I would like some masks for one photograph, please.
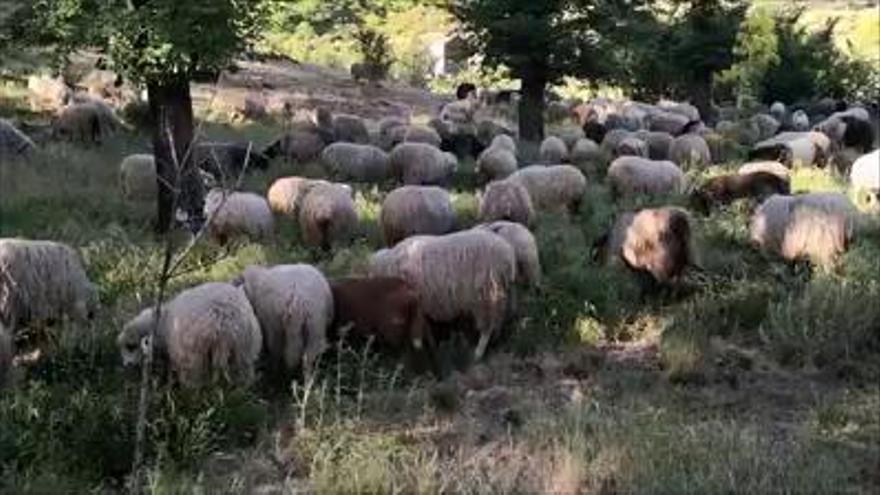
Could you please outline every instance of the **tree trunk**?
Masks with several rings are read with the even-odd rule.
[[[714,125],[716,117],[712,105],[712,82],[711,76],[694,82],[691,89],[692,103],[699,111],[702,121],[708,125]]]
[[[203,207],[204,203],[204,192],[200,176],[192,158],[190,149],[193,138],[193,111],[188,78],[180,77],[169,81],[148,83],[148,98],[153,124],[153,146],[156,163],[159,189],[157,232],[162,233],[169,232],[174,218],[175,210],[180,209],[186,213],[189,228],[195,232],[200,228],[204,221]]]
[[[519,136],[522,141],[529,143],[528,148],[531,152],[536,152],[538,144],[544,139],[544,105],[545,89],[547,81],[546,74],[540,70],[528,70],[521,79],[521,92],[522,96],[519,109]],[[532,159],[538,157],[526,157]]]

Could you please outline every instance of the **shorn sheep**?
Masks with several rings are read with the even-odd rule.
[[[182,386],[192,388],[206,385],[217,380],[246,385],[253,381],[254,367],[262,347],[262,338],[258,321],[249,301],[242,290],[226,283],[207,283],[183,291],[166,304],[161,311],[153,344],[157,357],[167,362],[168,368]],[[125,325],[117,340],[124,366],[137,365],[142,357],[142,343],[157,323],[154,308],[147,308]]]
[[[36,147],[32,140],[18,129],[8,120],[0,118],[0,164],[15,157],[24,156],[35,149]]]
[[[560,164],[566,162],[568,158],[568,149],[564,141],[560,138],[556,136],[547,136],[542,142],[540,146],[539,153],[541,163],[551,165]]]
[[[415,287],[424,313],[431,321],[450,322],[465,317],[472,319],[480,339],[473,354],[476,360],[481,359],[491,340],[500,334],[511,304],[516,276],[516,256],[509,243],[494,233],[469,230],[441,236],[418,236],[407,239],[393,248],[378,251],[370,259],[371,275],[401,277]]]
[[[478,158],[476,164],[476,172],[482,181],[491,181],[506,178],[517,170],[517,160],[515,154],[505,146],[501,145],[492,145],[481,153]]]
[[[751,219],[750,232],[752,242],[760,248],[777,254],[787,261],[806,259],[821,265],[829,265],[845,250],[854,233],[857,211],[845,195],[838,193],[810,193],[792,196],[775,195],[770,197],[756,210]]]
[[[158,192],[157,174],[154,156],[150,154],[134,154],[124,158],[119,167],[119,179],[120,187],[123,197],[128,200],[147,201],[151,201],[156,199]]]
[[[669,154],[670,160],[675,163],[680,167],[689,168],[703,168],[712,164],[712,156],[708,144],[702,136],[695,134],[685,134],[674,139],[670,147]]]
[[[390,156],[390,167],[392,176],[399,182],[409,185],[444,185],[448,183],[458,166],[458,161],[452,153],[444,152],[433,146],[423,143],[405,142],[395,147]]]
[[[638,157],[621,157],[612,162],[607,175],[613,195],[619,196],[674,194],[683,192],[685,185],[684,175],[680,168],[671,161],[656,161]]]
[[[98,301],[96,287],[89,281],[79,256],[71,247],[58,242],[7,238],[0,240],[0,324],[13,333],[20,327],[49,324],[66,316],[80,322],[90,320],[97,309]]]
[[[382,204],[379,221],[386,245],[391,246],[408,237],[421,234],[438,235],[446,234],[454,229],[456,218],[450,195],[446,190],[435,186],[404,186],[394,190],[388,194]]]
[[[866,195],[867,203],[876,208],[880,202],[880,176],[880,148],[857,159],[852,166],[849,177],[851,187],[855,190],[857,194]]]
[[[487,186],[480,199],[479,214],[480,221],[488,223],[503,220],[515,222],[528,226],[534,222],[535,212],[528,190],[520,183],[508,180],[490,182]]]
[[[790,194],[790,188],[789,181],[769,172],[757,171],[746,174],[731,174],[714,177],[710,179],[693,193],[692,202],[698,211],[707,212],[712,206],[728,204],[738,199],[745,198],[751,198],[761,201],[774,194]]]
[[[220,189],[213,189],[205,196],[205,217],[209,222],[207,229],[209,236],[223,245],[233,238],[244,236],[252,240],[266,239],[272,236],[274,231],[274,219],[268,203],[263,197],[252,193],[227,191]]]
[[[525,187],[535,208],[542,210],[553,211],[567,209],[571,212],[576,212],[579,207],[585,193],[587,184],[586,178],[581,171],[570,165],[556,165],[552,166],[530,166],[519,170],[506,179],[518,183]]]
[[[317,360],[327,347],[327,332],[334,319],[334,301],[329,284],[322,273],[311,265],[297,264],[270,267],[252,266],[246,268],[242,276],[244,291],[253,308],[260,325],[264,349],[271,367],[283,374],[301,371],[306,381],[311,375]]]
[[[380,183],[388,179],[390,167],[388,154],[376,146],[348,143],[335,143],[325,148],[321,155],[321,161],[330,176],[336,180],[345,181],[371,183]]]
[[[433,336],[422,312],[416,288],[401,277],[358,277],[332,280],[330,284],[333,295],[335,320],[332,327],[337,331],[360,340],[374,339],[381,346],[395,350],[406,349],[413,353],[425,351],[434,372],[440,374],[435,352],[435,344]]]
[[[617,219],[609,233],[598,241],[597,245],[608,262],[622,261],[629,269],[643,275],[649,275],[649,283],[667,284],[679,278],[688,266],[695,265],[695,256],[692,243],[691,222],[689,215],[685,210],[673,207],[644,209],[634,213],[624,213]]]
[[[299,226],[305,243],[310,246],[317,247],[327,250],[336,242],[346,242],[353,237],[358,225],[358,217],[352,195],[351,189],[342,185],[324,182],[319,182],[309,189],[302,201],[298,214]]]
[[[513,248],[517,264],[517,280],[525,286],[540,287],[542,273],[538,249],[534,235],[523,224],[506,221],[499,221],[480,225],[475,228],[486,230],[500,236]]]

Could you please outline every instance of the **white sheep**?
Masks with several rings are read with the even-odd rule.
[[[691,120],[686,116],[676,113],[660,110],[654,110],[649,112],[646,118],[648,129],[652,131],[665,132],[674,136],[679,135]]]
[[[680,115],[688,119],[688,121],[699,121],[701,118],[699,111],[696,107],[688,103],[683,103],[666,100],[662,100],[657,104],[657,108],[667,112]]]
[[[358,182],[379,183],[388,179],[390,167],[389,157],[386,152],[376,146],[350,143],[334,143],[324,149],[321,155],[321,160],[329,175],[336,180]]]
[[[649,148],[646,142],[632,135],[630,135],[619,142],[614,152],[614,156],[640,156],[645,158],[649,158]]]
[[[540,146],[539,153],[541,163],[553,165],[566,162],[568,158],[568,149],[564,141],[558,137],[554,136],[547,136],[542,142]]]
[[[36,149],[34,142],[27,136],[13,125],[10,121],[0,118],[0,163],[10,160],[14,157],[26,155]]]
[[[831,264],[836,257],[845,251],[854,233],[858,216],[857,210],[845,195],[838,193],[810,193],[792,196],[773,195],[760,205],[752,217],[750,225],[750,234],[752,242],[762,249],[775,253],[789,261],[804,259],[823,265]]]
[[[156,200],[158,193],[158,186],[156,166],[154,156],[150,154],[134,154],[124,158],[119,167],[119,182],[123,197],[128,200],[149,201]]]
[[[255,266],[246,267],[242,277],[244,291],[253,308],[261,329],[264,349],[271,367],[283,373],[301,371],[306,383],[312,375],[316,361],[327,347],[327,331],[334,318],[334,303],[330,285],[322,273],[312,265],[296,264],[269,267]]]
[[[567,209],[573,213],[577,210],[586,191],[587,182],[583,172],[570,165],[556,165],[552,166],[531,166],[520,169],[507,179],[525,186],[534,207],[540,210],[554,210]]]
[[[520,183],[508,180],[492,181],[487,186],[480,199],[479,214],[480,221],[488,223],[503,220],[515,222],[528,226],[534,221],[535,213],[533,205],[527,189]]]
[[[583,172],[593,171],[603,160],[603,156],[599,147],[595,142],[586,138],[578,140],[570,152],[569,161]]]
[[[669,150],[669,156],[671,161],[684,168],[695,168],[700,169],[712,164],[712,159],[711,152],[708,145],[703,137],[697,134],[685,134],[674,139]]]
[[[789,167],[821,165],[825,163],[826,156],[823,147],[826,143],[830,146],[830,142],[822,140],[824,136],[818,132],[786,132],[755,144],[748,156],[752,159],[762,159],[777,160]]]
[[[503,145],[493,145],[481,152],[477,160],[475,171],[482,181],[491,181],[505,178],[515,172],[518,166],[515,154]]]
[[[586,138],[584,131],[581,127],[573,127],[567,126],[554,131],[553,135],[563,140],[569,153],[575,146],[578,141]]]
[[[780,122],[771,115],[760,113],[762,114],[757,114],[751,117],[749,121],[749,125],[756,130],[758,135],[757,140],[762,141],[768,139],[775,135],[781,126]]]
[[[390,167],[391,175],[398,181],[408,185],[444,185],[448,183],[457,169],[458,162],[455,156],[450,153],[445,153],[433,146],[423,143],[406,142],[396,146],[390,154]]]
[[[75,320],[83,322],[91,318],[97,309],[98,300],[96,288],[89,280],[78,254],[69,246],[57,242],[8,238],[0,240],[0,324],[14,333],[19,326],[44,325],[67,316]]]
[[[674,138],[670,133],[644,130],[640,130],[635,132],[635,137],[645,142],[648,147],[648,153],[647,157],[653,160],[668,160],[670,151]]]
[[[379,221],[386,245],[391,246],[408,237],[421,234],[436,235],[446,234],[454,229],[456,220],[455,213],[449,193],[444,189],[434,186],[404,186],[394,190],[388,194],[382,204]]]
[[[401,277],[417,290],[421,307],[427,317],[436,322],[450,322],[462,317],[471,318],[480,337],[474,355],[477,360],[482,358],[490,341],[500,333],[512,302],[516,271],[516,257],[508,242],[495,234],[474,229],[441,236],[414,236],[392,248],[378,251],[370,259],[370,275]]]
[[[73,141],[77,141],[97,143],[125,127],[115,115],[112,109],[106,103],[99,101],[87,101],[66,106],[61,110],[53,124],[53,133],[57,137]]]
[[[142,357],[143,341],[157,328],[152,344],[157,356],[164,361],[182,386],[199,387],[219,379],[236,384],[248,385],[254,379],[254,367],[262,347],[262,338],[259,324],[251,305],[242,290],[225,283],[207,283],[183,291],[162,307],[158,322],[154,308],[147,308],[125,325],[117,340],[124,365],[129,366],[139,363]]]
[[[428,144],[438,148],[441,146],[442,139],[438,132],[431,127],[419,125],[411,125],[406,127],[403,137],[403,142],[416,142]]]
[[[252,240],[266,239],[272,236],[274,232],[274,218],[268,203],[265,198],[253,193],[228,191],[220,189],[212,189],[206,194],[204,210],[205,216],[208,222],[207,231],[210,237],[222,244],[235,237],[245,236]]]
[[[810,127],[810,121],[807,113],[802,110],[796,110],[791,117],[791,126],[793,130],[799,132],[808,131]]]
[[[770,115],[779,122],[784,122],[787,114],[787,109],[785,104],[781,102],[777,101],[770,106],[769,111]]]
[[[670,161],[658,161],[629,156],[617,158],[610,166],[607,175],[612,191],[615,195],[628,196],[642,194],[650,195],[669,194],[679,194],[683,192],[685,187],[685,178],[683,173],[677,165]]]
[[[747,162],[738,169],[738,174],[745,175],[757,172],[765,172],[776,176],[786,181],[790,181],[790,170],[779,162],[775,161],[756,161],[756,162]]]
[[[283,135],[264,149],[263,154],[270,159],[281,157],[300,163],[306,163],[318,159],[326,146],[325,138],[318,133],[310,130],[293,130]]]
[[[849,174],[850,185],[858,194],[869,194],[869,202],[876,204],[879,198],[880,192],[880,148],[857,159],[853,164]]]
[[[347,142],[359,144],[367,144],[371,141],[368,129],[363,119],[355,115],[339,114],[332,117],[332,125],[335,140],[341,142]]]
[[[622,141],[628,138],[632,135],[632,132],[625,129],[612,129],[605,134],[600,145],[604,157],[615,158],[618,147]]]
[[[299,225],[304,241],[307,245],[329,249],[334,242],[346,242],[352,238],[358,225],[358,218],[351,189],[342,185],[322,181],[309,188],[301,202],[298,214]]]
[[[493,138],[491,142],[490,147],[498,147],[506,149],[515,155],[516,155],[517,151],[517,146],[516,142],[512,136],[505,134],[499,134]]]
[[[537,245],[534,235],[523,224],[507,221],[498,221],[479,225],[475,228],[489,231],[503,238],[513,248],[517,264],[517,280],[525,286],[540,287],[542,273]]]
[[[296,218],[300,206],[303,199],[310,188],[319,183],[328,183],[327,181],[291,176],[289,177],[282,177],[274,181],[267,192],[266,198],[269,204],[270,208],[274,213]],[[350,189],[349,185],[342,185],[346,187]]]

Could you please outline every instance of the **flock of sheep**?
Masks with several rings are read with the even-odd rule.
[[[557,215],[577,214],[589,181],[606,181],[614,198],[690,194],[694,211],[705,214],[715,207],[743,198],[756,202],[749,229],[755,245],[785,259],[829,263],[842,253],[857,232],[861,214],[846,195],[837,193],[790,194],[790,168],[835,166],[848,169],[853,188],[875,197],[880,191],[880,164],[871,115],[862,107],[788,112],[783,104],[774,104],[767,113],[734,116],[708,127],[690,104],[663,102],[656,105],[599,99],[563,107],[577,124],[546,138],[526,167],[523,146],[503,123],[480,116],[484,105],[472,92],[464,92],[424,126],[389,117],[378,122],[374,130],[361,118],[318,110],[313,119],[294,123],[287,132],[260,152],[236,143],[197,143],[193,154],[208,183],[241,171],[247,155],[248,167],[265,168],[278,157],[298,163],[320,161],[324,179],[290,176],[277,179],[265,194],[212,187],[205,200],[208,236],[220,244],[242,236],[258,241],[272,237],[277,221],[297,222],[305,244],[325,249],[351,241],[360,224],[351,184],[396,184],[383,200],[378,222],[387,247],[371,254],[368,276],[328,280],[317,268],[305,264],[248,267],[234,281],[208,283],[186,289],[162,306],[160,314],[148,307],[126,324],[117,340],[125,364],[138,363],[145,339],[155,329],[154,349],[180,385],[199,386],[219,378],[244,385],[252,381],[259,361],[278,373],[310,375],[328,343],[344,334],[372,337],[383,344],[425,356],[434,368],[435,326],[466,319],[475,339],[474,359],[482,358],[514,312],[516,287],[542,285],[540,258],[534,235],[539,211]],[[66,317],[86,321],[97,309],[96,292],[73,248],[50,241],[2,239],[0,243],[0,381],[9,371],[13,355],[12,337],[19,328]],[[686,208],[670,206],[622,213],[596,245],[601,258],[647,276],[653,283],[672,284],[697,260],[692,238],[692,215]],[[478,226],[460,231],[448,188],[463,156],[474,157],[481,183]],[[75,102],[58,116],[59,137],[93,140],[107,134],[107,105]],[[129,200],[154,200],[157,191],[156,166],[151,155],[131,155],[121,162],[119,172],[121,193]],[[688,184],[688,172],[727,161],[734,146],[747,146],[751,159],[734,174],[719,176],[701,184]],[[15,154],[28,148],[27,137],[6,121],[0,121],[0,148]],[[846,156],[863,155],[850,164]]]

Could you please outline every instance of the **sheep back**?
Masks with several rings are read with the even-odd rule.
[[[124,198],[131,200],[149,201],[155,200],[158,194],[158,185],[156,167],[154,156],[150,154],[135,154],[125,157],[119,166],[120,174],[120,187]]]
[[[368,145],[341,142],[332,144],[323,150],[321,160],[329,175],[336,180],[343,181],[378,183],[387,180],[389,173],[389,155],[379,148]]]
[[[681,193],[685,186],[684,174],[679,167],[670,161],[658,161],[650,160],[639,157],[621,157],[612,162],[607,175],[613,194],[625,196],[642,194],[653,195],[675,193]]]
[[[674,139],[670,147],[669,155],[671,161],[682,167],[693,168],[702,168],[712,164],[712,159],[711,152],[708,145],[702,136],[695,134],[685,134]]]
[[[552,166],[531,166],[518,170],[507,179],[519,183],[526,189],[535,208],[542,210],[557,210],[567,208],[571,211],[576,211],[586,191],[586,178],[581,171],[570,165],[556,165]]]
[[[524,285],[536,287],[540,285],[541,279],[541,268],[537,244],[534,235],[523,224],[506,221],[498,221],[477,226],[477,228],[492,232],[507,241],[513,249],[517,264],[517,280]]]
[[[266,239],[272,236],[274,229],[274,217],[267,201],[262,197],[253,193],[226,191],[219,189],[213,189],[205,196],[205,217],[209,223],[207,228],[209,236],[223,244],[231,238],[243,236],[253,240]]]
[[[434,186],[404,186],[394,190],[388,194],[383,202],[380,214],[380,223],[386,245],[392,246],[398,242],[408,237],[419,234],[440,235],[445,234],[453,230],[455,223],[455,213],[449,193],[444,189]]]
[[[542,142],[539,149],[539,154],[541,163],[548,164],[561,164],[568,160],[568,149],[564,141],[558,137],[554,136],[547,136]]]
[[[423,143],[406,142],[396,146],[390,155],[390,170],[393,177],[398,181],[408,185],[444,185],[448,183],[457,168],[457,159],[452,155],[444,152],[433,146]]]
[[[482,222],[491,222],[505,220],[519,223],[526,226],[531,225],[534,219],[535,213],[533,205],[527,189],[520,183],[508,180],[489,182],[480,200],[479,217]]]
[[[300,228],[304,242],[308,245],[328,249],[334,242],[345,242],[352,238],[358,225],[358,218],[355,205],[350,190],[338,184],[324,183],[319,183],[310,188],[303,199],[298,215]]]

